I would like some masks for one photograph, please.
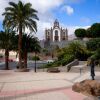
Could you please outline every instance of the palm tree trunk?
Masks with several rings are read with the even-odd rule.
[[[9,50],[7,48],[5,51],[5,70],[9,70],[8,62],[10,61],[8,61],[9,57]]]
[[[22,25],[20,23],[19,28],[19,34],[18,47],[19,59],[19,69],[22,69],[22,52],[21,54],[22,50],[21,51],[22,47]]]
[[[25,49],[24,56],[24,68],[27,69],[27,51]]]

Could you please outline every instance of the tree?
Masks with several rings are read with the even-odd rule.
[[[34,43],[34,47],[35,59],[36,57],[36,55],[39,51],[40,53],[41,48],[39,42],[38,40],[37,42],[37,38],[33,39],[35,40]],[[36,72],[36,58],[35,60],[35,64],[34,71]]]
[[[28,28],[31,32],[35,32],[37,31],[37,27],[35,19],[36,20],[38,20],[38,18],[36,14],[37,14],[37,11],[35,9],[31,8],[33,6],[29,3],[27,3],[25,4],[20,1],[18,3],[10,2],[9,3],[10,6],[5,8],[5,11],[2,15],[6,16],[5,17],[3,24],[13,30],[15,30],[19,32],[18,48],[19,58],[19,67],[21,70],[22,66],[22,58],[21,54],[22,50],[21,51],[22,47],[22,34],[25,30],[25,28]]]
[[[98,49],[99,47],[100,49],[100,38],[95,38],[91,39],[86,43],[87,47],[87,49],[92,50],[90,51],[94,51]]]
[[[98,61],[99,63],[100,59],[100,48],[99,50],[100,46],[100,23],[93,23],[95,24],[91,25],[91,27],[87,29],[87,37],[93,38],[91,39],[86,43],[87,47],[87,49],[88,49],[93,52],[92,56],[89,58],[91,58]]]
[[[76,28],[75,33],[76,37],[81,38],[81,39],[85,37],[86,35],[86,30],[81,28],[77,29]]]
[[[89,58],[96,60],[94,61],[99,62],[100,65],[100,38],[94,38],[90,39],[86,44],[87,44],[87,49],[93,52],[91,57]]]
[[[92,36],[92,38],[96,38],[100,37],[100,23],[94,23],[90,28]]]
[[[70,54],[73,54],[74,55],[76,59],[83,60],[85,60],[91,55],[84,44],[83,44],[78,41],[76,41],[71,43],[70,42],[69,46],[66,51],[67,52]]]
[[[5,29],[5,31],[0,31],[0,48],[5,50],[5,69],[8,70],[9,68],[8,64],[9,58],[9,51],[14,49],[13,40],[14,42],[15,36],[15,32],[10,31],[12,30]]]
[[[33,52],[37,53],[40,52],[41,49],[38,39],[32,35],[28,34],[30,35],[24,34],[22,36],[22,52],[24,63],[24,68],[27,69],[27,56],[28,52]]]
[[[93,35],[91,31],[91,28],[88,28],[86,31],[86,37],[91,38],[93,37]]]

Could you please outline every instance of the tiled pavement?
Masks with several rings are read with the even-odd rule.
[[[48,73],[44,72],[34,73],[33,71],[29,72],[25,72],[19,73],[21,72],[15,72],[12,70],[6,71],[0,70],[0,100],[82,100],[86,97],[83,95],[72,91],[71,87],[73,84],[75,82],[90,78],[89,73],[90,72],[83,73],[80,77],[80,74],[78,73],[69,73],[65,72],[57,73]],[[100,72],[96,72],[97,76],[97,80],[99,80],[100,78]]]

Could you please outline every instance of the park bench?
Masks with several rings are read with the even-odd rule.
[[[49,68],[48,67],[47,72],[56,73],[60,72],[61,71],[57,68]]]

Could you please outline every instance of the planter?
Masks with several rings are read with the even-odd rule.
[[[54,73],[59,73],[61,71],[57,68],[49,68],[48,67],[47,72]]]

